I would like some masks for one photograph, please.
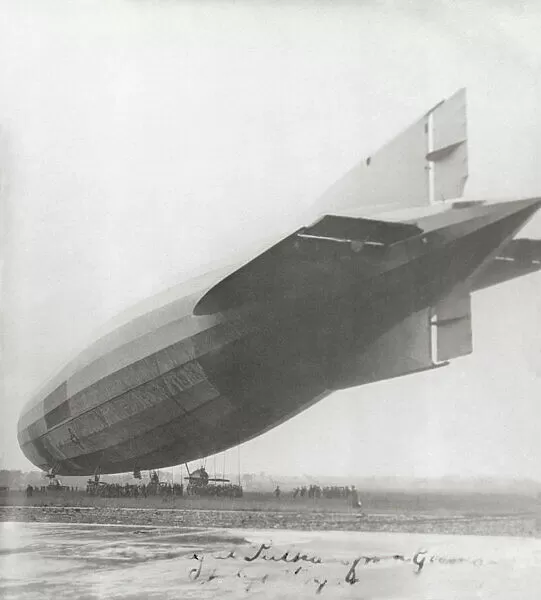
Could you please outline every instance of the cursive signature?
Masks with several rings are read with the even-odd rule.
[[[244,560],[248,562],[252,562],[258,558],[268,561],[292,563],[303,561],[315,564],[321,564],[322,560],[316,556],[298,552],[294,555],[290,554],[292,550],[287,550],[280,555],[270,554],[272,555],[267,554],[267,551],[271,550],[273,546],[262,543],[253,555],[244,557]]]

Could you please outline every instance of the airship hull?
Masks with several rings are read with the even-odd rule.
[[[463,310],[453,313],[435,308],[465,289],[465,282],[518,230],[540,205],[538,200],[465,210],[447,226],[424,227],[421,219],[414,235],[393,241],[390,247],[372,249],[326,237],[318,230],[304,230],[288,237],[280,248],[263,257],[263,273],[274,273],[275,291],[261,283],[266,292],[245,297],[236,292],[245,285],[204,287],[137,319],[100,340],[55,379],[47,393],[40,394],[23,412],[19,424],[19,441],[24,454],[40,468],[68,475],[120,472],[165,467],[222,451],[261,434],[313,404],[334,390],[435,367],[442,363],[433,357],[433,327],[442,329],[442,339],[449,339],[449,331],[461,333],[470,313]],[[299,283],[298,271],[311,273]],[[253,274],[248,270],[244,276],[253,282]],[[435,321],[436,313],[447,316]]]

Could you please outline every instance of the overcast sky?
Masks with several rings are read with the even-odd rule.
[[[541,5],[536,2],[383,2],[235,2],[0,0],[0,166],[3,176],[3,376],[0,454],[8,467],[30,468],[16,442],[16,423],[21,406],[36,387],[91,339],[94,329],[121,310],[267,237],[288,232],[298,217],[334,180],[438,101],[464,86],[468,89],[470,175],[467,197],[496,198],[541,195],[541,43]],[[541,478],[541,273],[475,294],[473,305],[475,351],[445,369],[337,393],[291,421],[242,447],[241,458],[244,470],[371,475],[491,475]],[[541,238],[539,215],[523,234]]]

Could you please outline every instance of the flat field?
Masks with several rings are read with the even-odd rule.
[[[28,498],[23,492],[15,492],[0,498],[0,521],[56,522],[61,523],[92,523],[165,526],[241,528],[269,529],[410,532],[541,537],[541,503],[533,496],[506,494],[382,491],[366,491],[361,493],[362,509],[355,509],[344,499],[320,499],[295,498],[287,492],[279,498],[270,493],[247,493],[241,498],[196,497],[192,496],[174,497],[107,498],[87,496],[84,491],[38,494]]]
[[[372,532],[306,532],[282,530],[162,527],[52,523],[6,522],[0,525],[0,597],[6,600],[40,600],[44,598],[59,600],[107,600],[111,598],[126,600],[176,600],[180,598],[241,600],[248,597],[263,600],[325,598],[382,600],[538,600],[541,587],[541,540],[520,538]]]

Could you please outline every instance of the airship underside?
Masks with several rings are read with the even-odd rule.
[[[484,202],[440,203],[435,211],[434,191],[463,188],[465,180],[464,90],[438,106],[340,182],[323,201],[335,214],[322,211],[312,224],[300,228],[227,276],[213,275],[194,284],[189,292],[130,321],[97,341],[71,363],[25,406],[19,422],[19,441],[24,454],[38,467],[61,474],[115,473],[173,465],[222,451],[256,436],[286,420],[336,390],[443,366],[451,359],[472,352],[470,295],[475,289],[541,268],[538,242],[512,239],[541,205],[539,198],[493,204]],[[390,170],[403,146],[410,169],[404,169],[402,159],[394,183],[382,178],[380,188],[397,186],[375,200],[381,208],[377,217],[359,217],[357,212],[365,192],[368,205],[374,197],[371,167]],[[449,136],[428,135],[427,126],[433,127],[443,118],[443,131],[459,129],[459,142]],[[406,218],[388,215],[396,208],[422,208],[420,216]],[[429,146],[416,154],[414,149],[428,140]],[[356,210],[342,210],[353,198]]]

